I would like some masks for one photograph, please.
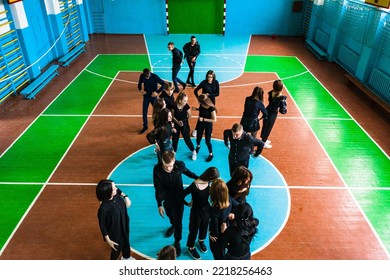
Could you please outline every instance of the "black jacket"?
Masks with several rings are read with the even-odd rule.
[[[153,174],[153,178],[155,190],[155,196],[157,203],[158,207],[162,206],[163,201],[170,203],[170,204],[181,203],[184,199],[178,199],[178,194],[183,191],[182,173],[191,178],[196,179],[199,177],[196,174],[187,169],[184,162],[176,160],[174,167],[171,173],[166,172],[163,168],[163,164],[159,163],[154,166]]]

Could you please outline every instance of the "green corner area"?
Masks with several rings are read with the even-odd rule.
[[[42,185],[25,185],[5,184],[0,186],[0,249],[3,247],[23,216],[42,187]]]

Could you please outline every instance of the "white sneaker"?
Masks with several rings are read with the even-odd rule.
[[[121,260],[137,260],[135,258],[130,256],[129,258],[124,258],[122,255]]]
[[[197,135],[197,131],[195,130],[193,131],[191,136],[194,137],[198,136]]]
[[[194,160],[194,162],[197,158],[197,154],[195,150],[192,152],[192,160]]]
[[[271,146],[270,144],[266,142],[264,146],[264,148],[268,149],[272,148],[272,144]]]
[[[265,144],[266,143],[267,144],[271,144],[271,141],[270,140],[266,140]]]

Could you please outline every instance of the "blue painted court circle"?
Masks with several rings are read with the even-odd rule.
[[[153,187],[153,167],[157,162],[157,158],[154,152],[154,146],[151,145],[137,151],[122,161],[111,173],[109,177],[130,197],[132,204],[128,211],[130,218],[130,238],[133,251],[147,258],[154,258],[161,247],[174,243],[173,237],[165,238],[164,233],[170,225],[167,217],[163,218],[159,215]],[[254,216],[259,219],[260,223],[257,234],[251,244],[251,250],[252,254],[261,250],[269,244],[279,233],[283,228],[287,220],[290,210],[290,194],[284,178],[271,162],[261,156],[250,159],[249,168],[254,176],[250,192],[247,200],[254,210]],[[196,161],[192,161],[190,152],[181,138],[176,158],[185,162],[188,169],[199,175],[210,166],[218,167],[222,179],[226,181],[230,179],[228,164],[228,151],[222,140],[212,139],[214,158],[210,163],[204,162],[208,155],[207,147],[203,142]],[[182,255],[177,259],[192,259],[187,251],[186,244],[188,233],[188,227],[190,208],[185,206],[183,221],[183,230],[181,243],[182,249]],[[203,260],[214,259],[209,249],[206,253],[200,253]],[[188,186],[194,180],[183,175],[184,188]],[[209,248],[208,238],[205,243]],[[190,195],[185,200],[190,201]]]

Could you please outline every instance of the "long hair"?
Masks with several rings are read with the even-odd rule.
[[[158,121],[159,115],[162,109],[165,108],[165,104],[166,106],[164,99],[158,98],[157,99],[153,106],[152,121],[153,124],[156,128]]]
[[[263,102],[263,99],[264,91],[261,87],[257,86],[253,89],[253,91],[251,97],[253,99],[255,99]]]
[[[157,120],[156,127],[166,126],[167,125],[169,121],[168,120],[169,113],[172,111],[167,108],[163,108],[160,112]]]
[[[187,94],[185,92],[181,91],[180,91],[177,96],[174,103],[175,103],[176,107],[180,102],[181,101],[186,97],[187,97]]]
[[[220,175],[219,170],[215,167],[209,167],[200,175],[199,179],[203,181],[211,181],[217,179]]]
[[[232,177],[230,180],[231,183],[238,185],[239,180],[240,181],[242,182],[249,178],[249,182],[247,187],[249,187],[253,179],[253,175],[251,171],[246,167],[241,165],[241,166],[236,167],[234,171],[233,172]]]
[[[215,109],[215,107],[213,103],[210,99],[206,94],[201,94],[200,96],[199,94],[198,100],[201,106],[208,108],[209,107],[214,107]]]
[[[247,238],[247,242],[250,242],[255,235],[258,231],[257,227],[259,223],[259,220],[253,217],[253,210],[251,206],[247,203],[241,203],[236,207],[234,212],[236,225],[241,231],[241,236],[245,237]]]
[[[205,78],[207,81],[207,76],[210,75],[214,76],[213,77],[213,84],[215,80],[216,82],[216,75],[214,71],[212,70],[208,70],[206,74]]]
[[[224,209],[230,206],[229,198],[229,193],[228,188],[226,184],[223,180],[218,178],[214,180],[210,188],[210,200],[211,206],[217,206],[221,209]]]

